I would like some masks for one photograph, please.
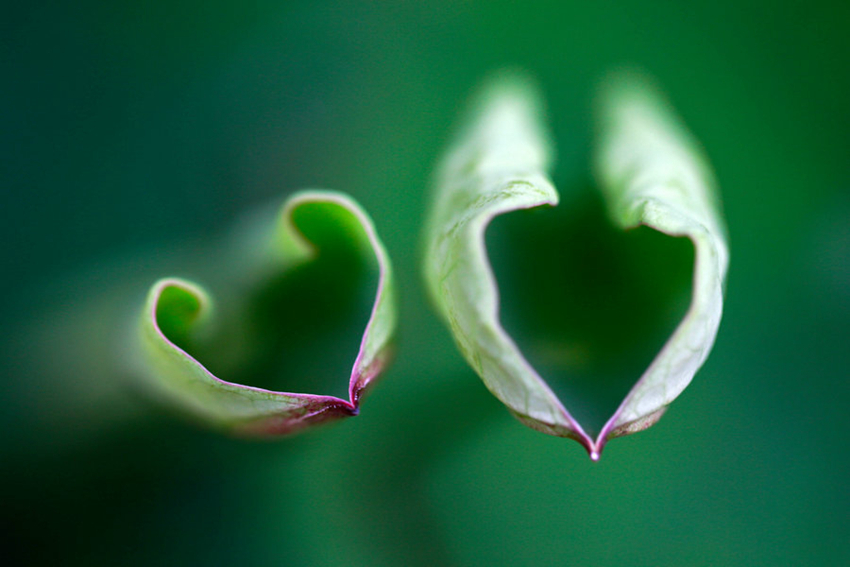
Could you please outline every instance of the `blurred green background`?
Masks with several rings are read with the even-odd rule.
[[[7,564],[112,565],[839,565],[848,562],[848,378],[850,374],[850,108],[850,8],[847,2],[353,2],[155,2],[35,2],[6,6],[0,27],[0,202],[2,365],[0,492],[0,561]],[[715,165],[730,231],[731,263],[725,314],[713,355],[686,391],[654,429],[610,443],[599,463],[592,463],[577,443],[532,432],[515,421],[467,368],[425,300],[419,276],[420,235],[431,175],[470,93],[489,72],[509,65],[526,69],[540,80],[557,146],[556,187],[579,183],[589,176],[593,90],[605,73],[622,64],[638,64],[656,77]],[[372,215],[395,263],[400,284],[401,320],[397,361],[365,401],[359,417],[291,439],[262,443],[229,440],[158,413],[123,425],[62,411],[65,399],[49,390],[26,396],[28,354],[39,350],[20,330],[34,318],[49,328],[54,308],[83,308],[114,285],[105,257],[158,274],[157,250],[222,234],[242,213],[306,187],[334,188],[354,195]],[[56,381],[79,382],[86,370],[55,374]]]

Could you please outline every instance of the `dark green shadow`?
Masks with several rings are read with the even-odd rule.
[[[624,232],[612,225],[596,192],[587,189],[579,197],[555,207],[509,213],[495,219],[486,235],[487,248],[499,286],[501,302],[501,322],[527,359],[552,388],[570,412],[590,434],[598,432],[664,344],[686,312],[689,300],[693,261],[693,246],[687,239],[669,237],[645,226]]]

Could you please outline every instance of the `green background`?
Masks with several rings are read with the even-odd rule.
[[[2,351],[0,555],[21,564],[461,565],[837,565],[848,561],[848,378],[850,374],[850,133],[850,10],[846,2],[317,2],[21,2],[0,20],[0,210]],[[431,175],[469,95],[489,72],[507,66],[523,68],[539,79],[557,146],[556,187],[587,177],[592,140],[590,111],[595,87],[608,71],[623,64],[636,64],[655,76],[704,147],[717,172],[730,234],[731,261],[724,318],[714,351],[694,381],[655,428],[611,443],[596,464],[575,443],[530,431],[511,418],[464,363],[426,302],[419,274],[420,235]],[[397,360],[354,419],[294,438],[264,443],[229,440],[156,412],[126,424],[62,410],[66,400],[49,388],[28,396],[26,357],[40,346],[19,331],[33,319],[50,328],[54,309],[84,308],[118,281],[100,262],[116,257],[157,272],[156,250],[221,234],[244,212],[306,187],[334,188],[352,194],[372,215],[397,268],[402,310]],[[77,383],[87,371],[54,372],[56,382]],[[83,269],[82,291],[63,282]]]

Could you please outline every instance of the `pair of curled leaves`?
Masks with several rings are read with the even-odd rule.
[[[544,433],[578,440],[595,461],[609,439],[651,427],[692,379],[713,346],[720,321],[728,256],[724,226],[717,207],[713,177],[695,141],[680,123],[658,91],[646,78],[624,73],[609,81],[602,90],[598,107],[599,125],[594,165],[609,218],[621,229],[645,226],[666,235],[689,238],[695,249],[691,299],[686,315],[595,436],[582,426],[535,367],[530,363],[500,319],[499,291],[486,247],[485,232],[495,217],[520,210],[559,205],[559,195],[547,176],[552,158],[548,137],[540,122],[541,104],[534,87],[523,77],[502,75],[488,84],[474,103],[472,115],[438,170],[436,189],[426,229],[427,248],[424,272],[433,303],[449,326],[460,352],[494,395],[523,423]],[[575,245],[593,247],[592,240]]]
[[[341,193],[326,191],[303,191],[289,198],[271,222],[251,221],[251,229],[232,250],[224,251],[217,271],[224,300],[213,309],[212,296],[196,283],[177,278],[165,278],[150,288],[133,341],[137,373],[149,391],[173,407],[203,423],[238,435],[257,436],[282,435],[358,413],[362,396],[387,365],[396,322],[393,275],[389,258],[369,216],[353,199]],[[347,309],[364,286],[348,286],[349,280],[369,283],[365,292],[373,298],[348,382],[348,399],[329,395],[284,392],[225,380],[228,375],[247,376],[246,381],[269,382],[260,374],[274,371],[275,364],[257,363],[257,359],[278,361],[283,375],[300,354],[313,359],[306,372],[316,372],[324,360],[339,357],[337,340],[321,340],[335,331],[320,319]],[[377,273],[377,293],[373,281],[363,275]]]

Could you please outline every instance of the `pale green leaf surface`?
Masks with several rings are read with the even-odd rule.
[[[595,166],[612,218],[623,228],[645,225],[672,236],[686,236],[694,243],[695,263],[691,305],[683,320],[603,430],[601,439],[648,427],[685,388],[706,359],[714,343],[722,313],[724,284],[728,265],[726,230],[717,207],[717,195],[713,175],[696,142],[672,112],[667,103],[647,79],[631,75],[623,75],[612,80],[603,93],[600,108],[600,138]]]
[[[247,302],[238,297],[259,280],[283,277],[300,266],[313,262],[326,240],[344,239],[343,249],[361,250],[378,269],[377,290],[372,308],[349,379],[349,400],[318,394],[281,392],[229,382],[213,374],[204,364],[178,345],[209,335],[215,315],[210,294],[198,285],[180,278],[166,278],[155,283],[148,294],[133,345],[136,372],[146,387],[161,399],[205,424],[247,435],[275,435],[291,433],[307,426],[357,414],[361,395],[387,364],[396,321],[396,312],[392,271],[389,259],[370,218],[358,204],[344,194],[327,191],[304,191],[288,199],[272,227],[263,226],[240,245],[245,253],[232,256],[232,266],[224,265],[221,269],[235,272],[249,283],[241,282],[233,299],[236,306],[230,311],[245,309]],[[317,224],[308,235],[299,220],[307,215],[323,217],[325,224]],[[228,343],[228,330],[238,331],[238,325],[233,323],[233,329],[217,329]],[[303,297],[303,302],[323,302],[324,296]],[[289,324],[309,326],[313,321],[288,321]],[[283,324],[288,313],[274,314]],[[337,347],[329,343],[327,350]]]
[[[668,234],[691,237],[697,249],[692,305],[681,324],[596,438],[589,436],[525,357],[499,321],[499,291],[485,250],[485,231],[494,217],[513,211],[558,203],[559,196],[547,177],[550,149],[539,116],[540,103],[533,87],[520,77],[512,76],[492,80],[473,106],[475,112],[442,163],[426,231],[427,246],[424,272],[433,302],[450,327],[460,351],[491,392],[525,424],[542,432],[577,439],[595,460],[608,439],[646,428],[656,422],[668,404],[681,392],[704,361],[712,345],[719,323],[727,256],[722,225],[712,202],[712,179],[691,140],[662,105],[657,94],[631,76],[614,80],[602,103],[603,122],[597,165],[610,213],[623,228],[644,224]]]

